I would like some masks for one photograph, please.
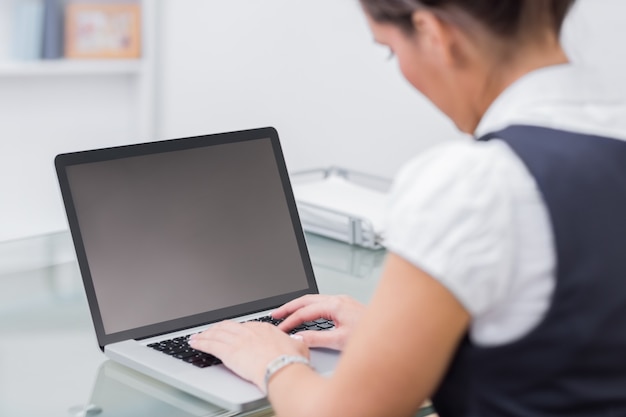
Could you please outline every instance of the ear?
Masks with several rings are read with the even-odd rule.
[[[438,64],[448,66],[455,65],[458,58],[456,49],[454,28],[431,11],[427,10],[418,10],[412,13],[412,20],[415,31],[414,35],[416,43],[418,42],[423,53]]]

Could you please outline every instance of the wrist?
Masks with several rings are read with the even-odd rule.
[[[268,386],[271,379],[279,372],[285,368],[291,365],[296,364],[302,364],[307,366],[313,369],[312,365],[311,365],[309,360],[305,356],[291,355],[281,355],[270,362],[266,367],[264,382],[265,393],[268,394]]]

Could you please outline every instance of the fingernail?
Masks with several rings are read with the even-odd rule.
[[[290,337],[295,340],[302,341],[303,341],[303,337],[301,335],[295,334],[291,334]]]

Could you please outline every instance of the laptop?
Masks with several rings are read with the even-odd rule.
[[[272,127],[61,154],[55,160],[58,179],[99,346],[110,359],[226,409],[240,412],[267,406],[267,398],[257,387],[237,376],[217,361],[205,357],[202,364],[192,362],[197,358],[178,358],[161,351],[167,340],[179,341],[223,319],[245,321],[266,317],[275,308],[295,298],[318,291],[277,133]],[[315,348],[311,353],[312,366],[323,375],[333,371],[339,352]]]

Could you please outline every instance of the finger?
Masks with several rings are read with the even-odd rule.
[[[245,339],[250,331],[241,323],[230,321],[223,321],[212,326],[203,332],[198,334],[192,335],[189,339],[189,344],[192,348],[212,354],[220,358],[231,351],[233,347],[241,345],[241,340]]]
[[[226,337],[228,334],[233,336],[241,332],[241,323],[230,321],[223,321],[213,325],[205,330],[199,333],[194,334],[190,336],[189,340],[214,339],[218,339]]]
[[[306,306],[296,311],[290,315],[282,322],[278,326],[278,328],[283,331],[291,330],[303,322],[315,320],[321,317],[329,319],[333,319],[333,314],[329,311],[329,307],[327,303],[314,303]]]
[[[281,331],[274,325],[269,323],[261,322],[245,322],[247,323],[242,323],[242,327],[246,330],[250,331],[257,334],[261,332],[274,332],[282,334],[285,333]]]
[[[216,339],[195,339],[189,341],[189,346],[194,349],[211,354],[221,359],[224,353],[228,351],[230,344],[220,340]]]
[[[288,336],[294,340],[301,342],[304,342],[304,340],[302,336],[297,334],[292,334]]]
[[[308,305],[319,301],[322,296],[315,294],[309,294],[291,301],[283,305],[272,312],[272,317],[279,319],[286,317],[292,314],[296,311]]]
[[[336,329],[338,330],[314,331],[302,331],[297,334],[302,337],[304,344],[310,348],[327,348],[339,350],[342,348],[343,342],[343,331]]]

